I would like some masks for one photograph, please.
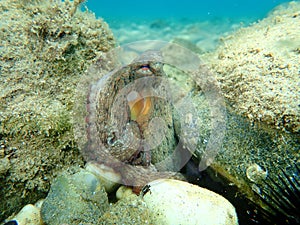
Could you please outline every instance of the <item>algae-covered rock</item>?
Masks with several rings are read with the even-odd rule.
[[[152,218],[148,209],[145,203],[141,198],[140,196],[133,195],[129,195],[129,196],[120,200],[116,203],[110,206],[110,207],[107,211],[101,218],[98,222],[97,224],[126,224],[130,225],[141,224],[154,224],[152,220]]]
[[[300,93],[299,89],[300,79],[299,73],[300,51],[300,13],[300,2],[292,2],[287,5],[282,5],[275,10],[265,19],[249,27],[241,29],[229,36],[223,39],[223,43],[216,51],[211,54],[206,55],[202,58],[210,65],[212,70],[216,72],[225,96],[229,101],[232,107],[237,113],[249,118],[252,122],[261,122],[275,128],[300,133]]]
[[[0,141],[1,155],[7,166],[1,168],[0,189],[0,220],[14,211],[18,211],[24,204],[33,202],[45,196],[51,181],[58,172],[72,164],[83,165],[83,161],[75,144],[73,134],[71,118],[71,111],[74,101],[73,94],[81,74],[101,53],[109,50],[114,44],[113,36],[106,23],[95,18],[93,14],[87,11],[83,12],[77,8],[79,1],[42,1],[2,0],[0,4],[0,39],[1,43],[0,52]]]
[[[41,215],[43,220],[46,224],[53,225],[66,223],[69,224],[96,224],[96,222],[104,212],[108,209],[109,205],[107,195],[99,180],[96,176],[89,172],[82,170],[72,175],[65,173],[56,178],[51,187],[50,191],[41,208]]]
[[[269,177],[276,177],[283,170],[290,176],[293,165],[299,163],[300,157],[299,147],[300,143],[300,98],[299,85],[300,81],[299,70],[300,55],[299,51],[300,41],[300,32],[298,28],[300,24],[300,3],[292,2],[279,7],[263,20],[246,28],[242,28],[235,33],[223,39],[223,44],[214,52],[200,56],[210,67],[212,72],[216,74],[227,102],[227,113],[226,136],[214,162],[211,167],[238,187],[241,192],[260,206],[262,202],[256,198],[254,192],[260,192],[261,183]],[[275,188],[274,184],[270,184],[269,189]],[[275,182],[280,183],[279,179],[275,178]]]

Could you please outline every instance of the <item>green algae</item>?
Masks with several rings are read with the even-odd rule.
[[[24,204],[34,202],[45,195],[49,189],[49,184],[59,171],[66,169],[71,165],[83,166],[83,160],[76,146],[73,135],[71,111],[74,103],[74,92],[81,74],[103,53],[115,46],[114,38],[106,23],[100,19],[96,19],[94,15],[88,11],[83,12],[77,8],[80,1],[37,1],[3,0],[0,4],[0,16],[1,20],[0,31],[1,44],[0,49],[0,130],[1,158],[10,159],[7,168],[1,169],[0,184],[1,188],[0,195],[1,202],[0,207],[0,220],[21,208]]]

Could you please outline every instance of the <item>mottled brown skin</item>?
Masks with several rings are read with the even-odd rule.
[[[136,186],[140,187],[152,180],[172,175],[174,173],[166,172],[157,173],[155,168],[150,165],[152,161],[151,152],[144,149],[144,146],[138,141],[151,136],[148,131],[148,122],[155,116],[163,117],[169,127],[168,136],[161,146],[155,150],[163,153],[160,159],[171,152],[167,152],[176,145],[176,135],[173,127],[172,108],[164,102],[160,98],[143,96],[143,93],[149,88],[156,89],[156,86],[160,85],[159,80],[150,84],[136,85],[135,89],[140,97],[135,101],[127,101],[126,97],[129,93],[125,91],[121,98],[118,97],[125,87],[132,84],[135,80],[145,77],[160,77],[164,76],[162,60],[159,52],[153,51],[147,51],[129,65],[122,68],[107,75],[105,85],[101,87],[101,90],[93,100],[88,98],[87,111],[92,114],[91,110],[96,110],[93,116],[88,115],[86,119],[87,123],[87,134],[89,141],[84,152],[87,161],[94,161],[100,164],[104,164],[109,166],[122,175],[123,183],[132,186]],[[91,109],[89,103],[95,101],[95,108]],[[90,126],[89,123],[95,123],[94,127]],[[129,133],[127,129],[132,129]]]
[[[150,60],[154,60],[148,56],[148,60],[144,55],[145,59],[138,58],[137,62],[134,62],[128,66],[124,67],[112,74],[109,80],[109,85],[105,86],[103,91],[104,95],[99,95],[97,111],[98,115],[97,121],[98,131],[100,135],[100,138],[109,150],[111,154],[123,162],[126,162],[130,164],[137,165],[149,166],[151,160],[149,154],[144,152],[141,146],[134,144],[132,145],[137,148],[128,149],[126,145],[117,145],[118,140],[114,132],[112,127],[124,125],[125,127],[128,122],[133,128],[133,132],[139,140],[144,138],[144,131],[146,128],[152,112],[148,112],[147,115],[143,116],[138,120],[131,120],[131,112],[125,97],[120,102],[116,103],[116,97],[123,88],[139,78],[149,76],[162,76],[163,72],[161,63],[149,61]],[[117,115],[113,118],[111,117],[113,113],[111,110],[113,104],[118,104],[119,109]],[[138,87],[143,90],[148,87]],[[106,96],[109,92],[109,97]]]

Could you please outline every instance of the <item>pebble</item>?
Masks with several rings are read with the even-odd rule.
[[[95,163],[89,162],[86,165],[85,169],[90,172],[94,174],[97,178],[101,180],[101,183],[102,185],[105,189],[107,193],[111,193],[115,191],[120,185],[121,181],[121,175],[113,171],[113,169],[104,165],[100,165]]]
[[[137,195],[133,192],[132,188],[124,186],[123,186],[119,187],[119,188],[116,193],[116,197],[118,200],[123,199],[127,197],[133,195]]]
[[[153,218],[154,224],[190,225],[194,224],[201,225],[237,225],[238,223],[237,215],[235,209],[230,202],[223,197],[211,191],[189,183],[181,181],[169,179],[161,179],[149,183],[148,185],[143,188],[143,199],[152,214]]]
[[[43,223],[40,214],[40,210],[37,206],[30,204],[26,205],[25,205],[15,217],[4,224],[8,224],[25,225],[42,225]]]

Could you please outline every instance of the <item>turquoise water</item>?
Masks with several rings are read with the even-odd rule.
[[[114,34],[116,40],[118,44],[122,44],[145,40],[161,40],[166,41],[183,40],[192,43],[198,47],[201,51],[205,52],[214,50],[219,43],[220,37],[228,35],[229,33],[260,19],[264,18],[273,8],[282,3],[290,1],[282,0],[247,0],[243,1],[235,0],[219,0],[201,1],[187,0],[183,1],[159,0],[146,1],[136,0],[127,1],[117,0],[106,1],[100,0],[89,0],[86,4],[89,10],[94,12],[98,18],[103,18],[109,25]]]
[[[191,19],[197,19],[208,20],[221,17],[238,18],[243,18],[247,17],[259,19],[263,17],[272,9],[276,6],[284,2],[290,2],[285,0],[223,0],[196,1],[194,0],[174,1],[170,0],[155,0],[149,1],[133,0],[129,1],[115,0],[108,1],[100,0],[89,0],[87,3],[88,8],[95,12],[98,17],[103,17],[106,21],[111,22],[121,19],[125,20],[144,19],[173,18],[180,19],[184,18]]]

